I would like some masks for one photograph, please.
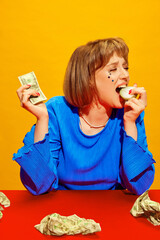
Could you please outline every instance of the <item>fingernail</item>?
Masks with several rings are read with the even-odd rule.
[[[40,96],[40,93],[37,92],[36,94],[39,96]]]
[[[29,84],[27,84],[27,86],[32,86]]]
[[[129,90],[129,94],[131,94],[132,90]]]

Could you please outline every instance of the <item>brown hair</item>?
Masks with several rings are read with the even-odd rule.
[[[63,88],[65,97],[68,102],[73,105],[81,108],[91,103],[94,97],[98,94],[97,91],[94,74],[97,69],[102,67],[107,64],[111,56],[116,52],[118,56],[123,57],[128,64],[128,54],[129,50],[126,44],[123,39],[119,38],[106,38],[108,39],[103,39],[89,42],[85,45],[78,47],[73,53],[69,61],[66,71],[65,75]]]

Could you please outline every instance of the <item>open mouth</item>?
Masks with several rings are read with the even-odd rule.
[[[126,87],[126,85],[122,85],[116,88],[116,92],[119,93],[121,89]]]

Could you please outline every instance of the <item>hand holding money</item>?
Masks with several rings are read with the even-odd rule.
[[[30,89],[32,89],[36,91],[35,93],[37,94],[35,94],[30,96],[30,100],[32,104],[36,104],[43,101],[47,99],[43,93],[40,88],[36,77],[34,73],[35,72],[31,72],[29,73],[18,77],[18,78],[22,85],[26,85],[30,86]]]
[[[30,112],[34,115],[39,119],[42,117],[48,117],[48,113],[45,104],[42,102],[47,99],[46,98],[40,88],[34,72],[32,72],[18,77],[22,85],[17,91],[17,94],[20,100],[21,104],[21,106]]]

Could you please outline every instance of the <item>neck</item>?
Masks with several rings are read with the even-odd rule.
[[[89,127],[97,128],[104,127],[108,121],[110,117],[112,112],[112,108],[110,107],[107,108],[100,104],[94,104],[96,103],[92,104],[91,105],[81,109],[80,110],[79,112],[84,121],[86,120],[86,123],[92,125]]]

